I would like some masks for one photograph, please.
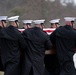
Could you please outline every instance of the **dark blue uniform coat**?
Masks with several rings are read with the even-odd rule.
[[[75,52],[74,48],[76,47],[76,32],[71,26],[67,25],[60,27],[55,30],[50,36],[50,39],[54,45],[56,45],[57,54],[60,65],[60,75],[76,75],[76,73],[73,60],[73,56]]]
[[[10,27],[4,28],[2,29],[0,35],[1,43],[0,41],[1,47],[1,57],[4,69],[5,75],[20,75],[20,50],[24,50],[26,46],[26,43],[24,39],[21,35],[21,34],[18,30],[18,29],[12,26],[8,26]]]
[[[44,71],[44,62],[45,50],[48,49],[46,50],[51,49],[51,45],[52,45],[50,40],[48,36],[44,31],[43,33],[43,30],[37,27],[33,27],[35,28],[28,29],[23,32],[23,35],[26,40],[27,44],[27,48],[25,52],[25,57],[23,63],[23,67],[22,74],[20,75],[29,75],[31,72],[31,75],[43,75]]]

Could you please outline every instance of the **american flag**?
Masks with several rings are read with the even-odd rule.
[[[49,35],[57,28],[43,28],[43,31],[47,33]],[[26,29],[18,29],[21,33]]]
[[[57,28],[44,28],[43,31],[47,33],[49,35]]]

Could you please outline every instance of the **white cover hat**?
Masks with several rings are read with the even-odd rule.
[[[55,19],[53,20],[48,21],[51,23],[59,23],[60,19]]]
[[[19,16],[12,16],[14,17],[10,17],[9,16],[8,21],[14,21],[18,20]]]
[[[64,17],[65,21],[75,21],[76,18],[74,17]]]
[[[41,20],[36,20],[32,21],[35,23],[33,24],[39,24],[44,23],[45,20],[43,19]]]
[[[32,23],[33,20],[22,20],[22,22],[26,24],[27,23]]]
[[[7,20],[7,16],[0,16],[0,20]]]

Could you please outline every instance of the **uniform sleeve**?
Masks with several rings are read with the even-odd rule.
[[[26,38],[27,34],[25,30],[22,34],[23,37]]]
[[[45,48],[46,50],[50,50],[52,48],[52,44],[48,35],[47,34],[47,38],[45,44]]]
[[[75,48],[76,46],[76,38],[75,40]]]
[[[74,49],[76,53],[76,39],[75,41],[75,48]]]
[[[56,33],[56,29],[52,34],[49,35],[51,36],[49,36],[52,43],[54,46],[56,43],[56,35],[55,37]]]
[[[22,34],[19,38],[19,45],[21,49],[21,50],[25,50],[27,45],[26,42],[27,41],[23,38]]]

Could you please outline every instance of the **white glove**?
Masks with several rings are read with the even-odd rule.
[[[76,70],[76,52],[73,56],[73,59],[75,68]]]

